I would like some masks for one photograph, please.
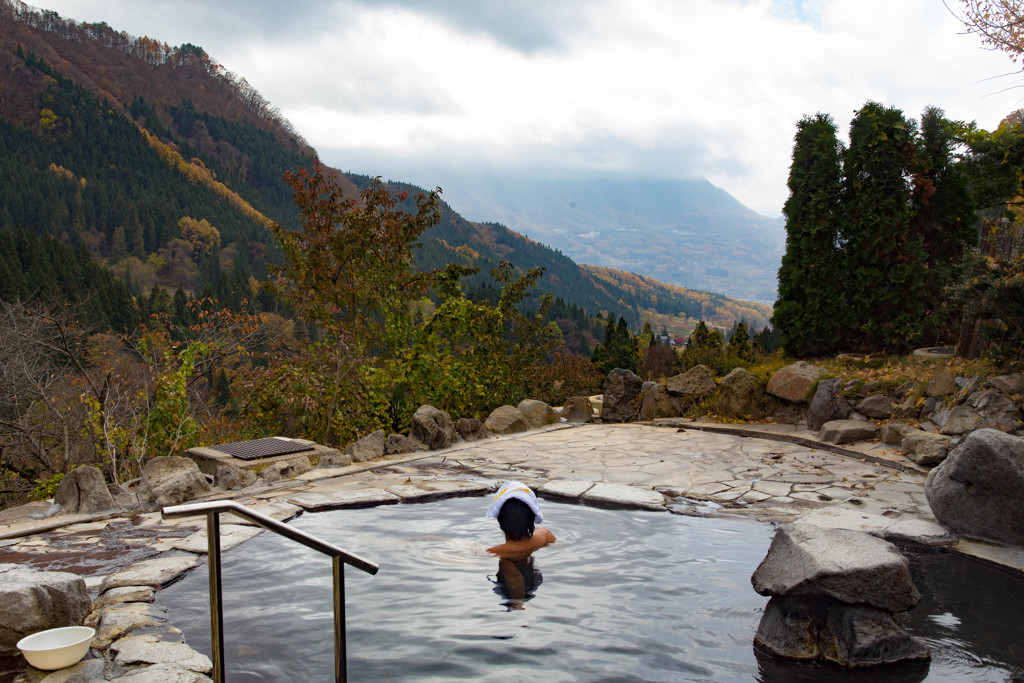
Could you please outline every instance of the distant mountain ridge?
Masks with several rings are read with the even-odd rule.
[[[228,73],[196,45],[171,47],[150,38],[134,38],[107,25],[78,23],[14,0],[0,0],[0,230],[25,228],[78,247],[132,283],[137,294],[157,285],[197,292],[216,285],[230,272],[266,276],[266,262],[281,258],[267,226],[268,219],[294,229],[299,225],[289,188],[281,180],[282,172],[312,163],[316,154],[279,114],[241,78]],[[547,268],[540,287],[589,312],[614,311],[636,326],[645,308],[662,314],[707,317],[722,326],[742,317],[760,327],[768,319],[766,310],[704,292],[690,292],[650,281],[643,284],[632,274],[587,270],[560,252],[494,223],[472,223],[445,205],[441,223],[423,236],[416,262],[425,269],[453,261],[482,268],[476,284],[503,258],[523,269],[538,266]],[[189,243],[184,227],[202,221],[215,228],[219,239],[210,249]],[[340,185],[352,193],[369,181],[365,176],[338,173]],[[419,190],[402,183],[391,183],[397,189]]]
[[[607,178],[588,180],[545,180],[478,175],[454,177],[445,195],[455,210],[471,218],[495,220],[563,252],[578,262],[612,267],[653,277],[663,282],[769,303],[774,301],[777,271],[785,248],[784,220],[761,216],[706,180],[639,180]]]

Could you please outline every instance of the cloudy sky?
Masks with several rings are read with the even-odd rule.
[[[52,0],[29,3],[80,21],[102,21],[136,36],[146,35],[171,44],[196,43],[227,68],[248,80],[288,118],[329,164],[346,170],[443,188],[449,200],[458,192],[459,173],[528,174],[562,178],[593,174],[658,178],[705,177],[764,215],[777,216],[787,195],[786,180],[796,120],[819,110],[833,115],[844,135],[853,111],[870,99],[896,106],[916,118],[927,104],[942,107],[949,116],[992,129],[1005,114],[1024,105],[1024,80],[1007,56],[982,49],[939,0],[144,0]]]

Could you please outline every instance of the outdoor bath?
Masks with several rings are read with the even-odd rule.
[[[1020,622],[1010,606],[1024,598],[1024,578],[954,554],[925,551],[910,553],[914,580],[924,598],[906,617],[905,628],[932,648],[931,663],[848,671],[834,666],[795,664],[757,653],[751,643],[766,600],[751,589],[750,577],[771,542],[772,525],[735,517],[691,517],[667,513],[603,508],[544,501],[545,524],[559,540],[535,553],[528,600],[509,600],[496,584],[498,560],[484,550],[501,538],[495,521],[483,518],[488,498],[466,497],[427,503],[394,505],[301,515],[290,524],[381,565],[376,577],[347,571],[348,672],[352,680],[546,680],[818,681],[851,679],[877,681],[1018,681],[1024,672]],[[330,560],[271,534],[264,534],[224,554],[225,661],[229,680],[327,680],[333,666]],[[208,587],[206,569],[202,567],[158,594],[192,647],[210,654]]]

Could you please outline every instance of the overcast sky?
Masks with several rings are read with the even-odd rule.
[[[1002,54],[985,50],[937,0],[51,0],[29,3],[80,21],[103,21],[132,35],[199,45],[225,67],[248,80],[289,119],[328,164],[350,171],[443,188],[451,200],[459,188],[448,183],[460,171],[571,177],[588,174],[660,178],[705,177],[764,215],[777,216],[787,195],[786,181],[796,121],[819,110],[833,115],[844,137],[853,112],[869,99],[898,107],[916,118],[927,104],[942,107],[950,118],[972,120],[991,130],[1007,112],[1024,107],[1019,70]]]

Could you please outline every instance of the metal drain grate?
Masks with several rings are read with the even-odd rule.
[[[225,453],[244,460],[253,460],[268,457],[314,450],[313,446],[305,443],[270,437],[261,439],[228,443],[208,447],[214,450]]]

